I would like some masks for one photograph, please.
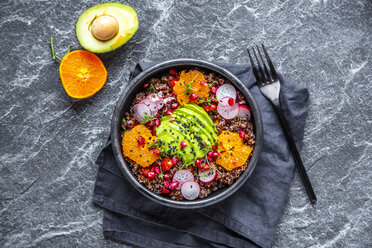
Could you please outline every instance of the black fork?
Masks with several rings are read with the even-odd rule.
[[[266,60],[269,66],[270,70],[269,71],[258,46],[252,48],[254,56],[257,62],[257,69],[249,49],[247,49],[248,53],[254,74],[258,85],[261,92],[264,96],[270,100],[277,114],[288,142],[289,146],[294,158],[295,163],[299,173],[308,195],[312,204],[316,203],[317,199],[308,176],[297,148],[292,136],[286,119],[282,111],[279,98],[280,88],[280,82],[278,76],[271,60],[264,45],[262,43],[262,49],[266,58]]]

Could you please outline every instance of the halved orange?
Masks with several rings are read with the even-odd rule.
[[[60,64],[59,70],[62,84],[66,92],[69,96],[74,98],[81,99],[89,97],[93,95],[99,91],[104,85],[106,81],[107,77],[107,72],[105,67],[101,60],[94,54],[90,52],[82,50],[76,50],[67,54],[62,60]]]
[[[146,126],[142,125],[138,125],[130,130],[125,132],[122,141],[123,154],[138,164],[143,167],[148,167],[158,159],[160,155],[155,155],[151,149],[151,144],[155,143],[158,139],[157,137],[152,135],[150,130]],[[140,145],[137,143],[140,137],[144,138],[144,143]]]
[[[176,92],[177,96],[177,101],[182,105],[188,104],[190,101],[193,103],[199,104],[203,102],[203,100],[209,96],[209,88],[207,84],[203,86],[201,84],[202,81],[206,81],[204,75],[199,71],[195,70],[191,70],[187,72],[183,71],[181,72],[179,80],[175,85],[173,89]],[[189,95],[193,93],[198,96],[198,99],[194,100],[190,100]],[[187,88],[189,84],[190,89],[187,93]],[[190,94],[185,94],[188,93]]]
[[[244,165],[252,151],[251,147],[243,143],[243,141],[240,137],[238,133],[235,133],[227,131],[223,131],[218,137],[217,144],[218,142],[218,148],[220,152],[220,156],[217,158],[216,163],[220,165],[229,171],[240,166]]]

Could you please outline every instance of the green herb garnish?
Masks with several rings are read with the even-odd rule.
[[[191,83],[187,83],[186,85],[185,94],[188,95],[192,92],[192,90]]]
[[[152,120],[153,120],[153,118],[157,115],[155,114],[151,115],[146,115],[142,118],[141,123],[142,124],[146,123]]]

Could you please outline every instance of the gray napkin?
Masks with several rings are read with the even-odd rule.
[[[110,140],[100,154],[97,160],[99,167],[93,198],[93,202],[104,208],[103,231],[106,237],[132,244],[141,247],[271,247],[275,236],[275,231],[285,204],[295,165],[286,140],[278,119],[269,101],[260,93],[250,66],[246,65],[236,65],[216,63],[232,72],[248,87],[256,100],[261,111],[264,127],[264,140],[260,159],[255,169],[244,185],[230,197],[223,201],[212,206],[195,210],[183,210],[166,207],[151,201],[146,198],[129,184],[122,174],[115,160],[112,150]],[[296,145],[300,148],[302,142],[307,111],[307,101],[309,95],[307,89],[280,75],[282,84],[280,97],[284,112],[290,126]],[[156,63],[138,63],[131,74],[131,79],[143,70]]]

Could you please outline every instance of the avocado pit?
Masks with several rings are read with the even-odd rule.
[[[117,33],[119,29],[119,25],[118,21],[114,17],[107,15],[103,15],[94,19],[91,26],[91,32],[93,36],[97,39],[102,41],[106,41],[112,39]]]

